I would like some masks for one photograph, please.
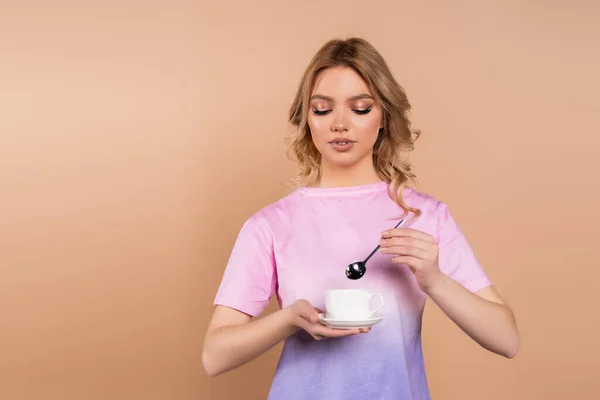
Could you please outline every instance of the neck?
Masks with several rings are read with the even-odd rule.
[[[339,167],[323,164],[321,172],[321,177],[315,186],[320,187],[347,187],[371,184],[380,182],[381,180],[377,174],[371,160],[366,160],[370,162],[365,165],[359,165],[343,167]]]

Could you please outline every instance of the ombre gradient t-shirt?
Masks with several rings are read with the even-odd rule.
[[[233,308],[256,317],[264,310],[272,296],[276,296],[280,306],[285,307],[300,299],[305,299],[318,308],[325,310],[325,291],[329,289],[360,288],[380,294],[384,297],[383,320],[367,333],[354,336],[316,341],[302,329],[286,339],[269,394],[268,400],[406,399],[417,400],[430,399],[423,359],[421,340],[421,322],[426,299],[408,266],[390,263],[390,256],[378,252],[369,260],[366,274],[359,280],[349,280],[345,275],[345,267],[351,262],[364,259],[378,245],[382,231],[395,227],[403,211],[389,196],[387,182],[340,188],[301,188],[252,215],[242,227],[231,254],[214,304]],[[406,203],[421,210],[423,214],[409,226],[432,235],[439,246],[439,266],[443,272],[473,293],[491,284],[445,203],[408,187],[402,194]]]

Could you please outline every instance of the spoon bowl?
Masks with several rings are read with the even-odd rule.
[[[366,271],[366,267],[364,262],[362,261],[358,261],[351,264],[350,263],[346,269],[346,275],[349,279],[353,279],[354,280],[359,279],[363,276]]]

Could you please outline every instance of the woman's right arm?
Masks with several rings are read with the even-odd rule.
[[[368,329],[358,330],[338,330],[326,327],[318,322],[318,311],[307,300],[300,300],[267,316],[254,320],[249,315],[229,307],[217,306],[206,333],[202,357],[203,364],[206,371],[210,376],[217,376],[244,364],[254,359],[300,329],[304,329],[317,340],[333,337],[349,336],[363,332],[368,332]]]

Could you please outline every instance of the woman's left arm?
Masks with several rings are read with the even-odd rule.
[[[420,287],[440,308],[455,323],[468,335],[483,347],[495,353],[510,358],[514,357],[518,351],[520,340],[515,318],[512,311],[493,286],[488,286],[474,293],[470,291],[441,271],[438,263],[439,248],[432,236],[420,231],[408,228],[391,229],[382,234],[381,247],[381,252],[392,256],[392,262],[409,266],[413,272]]]
[[[489,286],[475,293],[471,292],[449,277],[441,273],[440,277],[426,292],[429,296],[451,320],[455,322],[463,331],[483,347],[493,352],[512,359],[517,353],[520,344],[520,340],[515,318],[511,309],[504,301],[493,286]]]

